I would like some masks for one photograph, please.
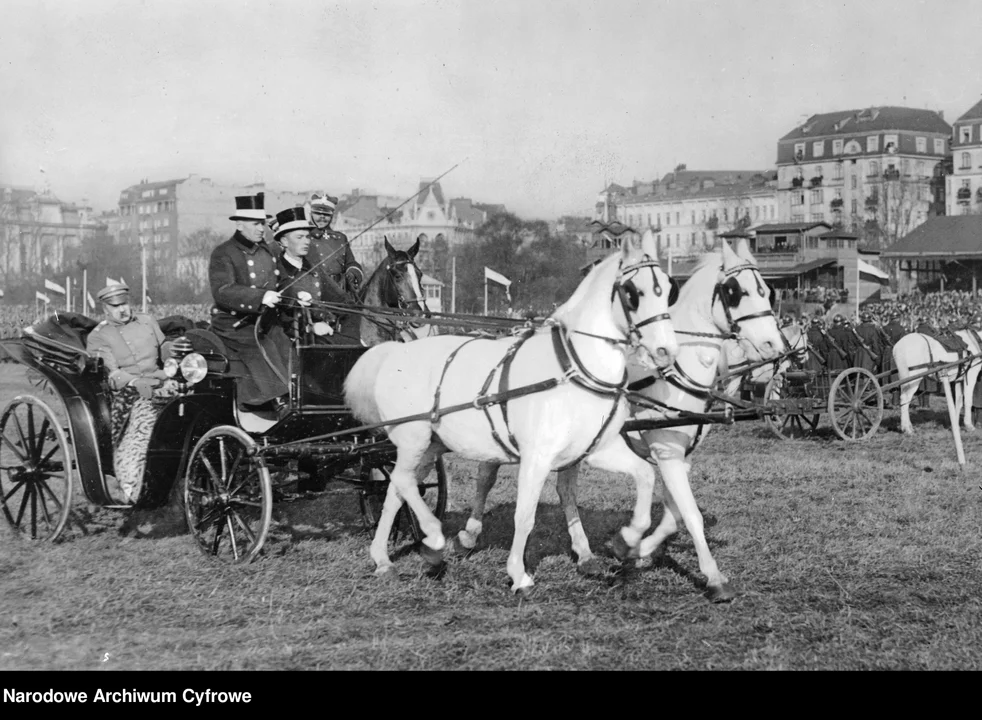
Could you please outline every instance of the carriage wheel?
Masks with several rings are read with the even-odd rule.
[[[815,432],[819,422],[819,414],[797,414],[783,412],[779,414],[769,414],[764,416],[765,424],[776,436],[785,439],[801,439],[809,436]],[[784,373],[775,373],[767,384],[764,396],[764,401],[786,399],[792,397],[798,397],[805,398],[809,397],[803,386],[789,383]]]
[[[828,411],[834,430],[843,440],[852,441],[866,440],[874,435],[882,421],[884,405],[883,394],[876,377],[868,370],[857,367],[852,367],[841,372],[832,383],[828,399]]]
[[[7,405],[0,420],[0,507],[8,523],[25,535],[33,539],[50,541],[56,539],[66,524],[71,507],[74,470],[67,436],[50,407],[34,396],[17,396]]]
[[[366,529],[373,533],[378,525],[389,483],[389,475],[394,466],[391,462],[379,467],[363,466],[361,473],[360,504],[363,519]],[[434,515],[442,522],[446,509],[448,492],[446,472],[443,457],[436,459],[435,469],[418,486],[420,494]],[[398,543],[400,539],[410,538],[414,542],[420,542],[425,536],[420,527],[417,519],[405,502],[400,509],[393,524],[390,539],[393,543]],[[384,479],[373,477],[372,469],[380,471]]]
[[[205,433],[196,444],[189,459],[184,488],[185,513],[190,531],[203,553],[229,563],[248,563],[259,553],[266,539],[271,524],[272,492],[270,473],[255,441],[245,432],[235,426],[218,426]]]

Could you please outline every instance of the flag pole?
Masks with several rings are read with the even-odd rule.
[[[65,286],[66,290],[65,297],[66,312],[71,312],[71,279],[70,275],[66,275],[66,282]]]
[[[484,315],[487,316],[488,314],[488,280],[485,275],[484,290]]]
[[[82,298],[83,314],[87,314],[90,309],[88,306],[87,295],[87,269],[83,267],[83,283]]]
[[[451,313],[456,313],[456,258],[455,255],[452,259],[452,277],[451,300]]]

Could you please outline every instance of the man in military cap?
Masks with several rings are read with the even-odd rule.
[[[96,293],[107,317],[88,334],[87,350],[102,359],[107,370],[111,396],[111,424],[115,477],[107,476],[107,483],[112,493],[112,479],[118,484],[126,501],[135,502],[138,498],[143,482],[146,454],[156,414],[151,399],[167,380],[162,368],[162,362],[169,353],[169,347],[157,322],[152,316],[131,311],[129,286],[114,283]]]
[[[101,357],[109,373],[110,388],[115,392],[131,386],[144,398],[152,398],[153,391],[167,378],[162,369],[162,350],[165,338],[157,322],[152,316],[133,312],[130,303],[130,289],[127,285],[115,284],[104,288],[96,294],[107,317],[93,329],[87,338],[87,347],[90,353]]]
[[[354,257],[347,237],[344,233],[333,230],[330,226],[336,210],[338,199],[325,193],[313,193],[304,207],[307,217],[315,227],[311,231],[311,244],[308,259],[313,267],[322,269],[323,273],[337,284],[353,295],[358,292],[364,279],[363,269]]]
[[[277,288],[278,274],[276,263],[279,250],[265,243],[267,217],[264,207],[264,193],[253,196],[236,197],[236,211],[230,218],[237,229],[230,239],[216,247],[211,256],[209,266],[209,282],[215,304],[211,317],[211,330],[221,338],[229,352],[230,372],[237,377],[237,400],[242,410],[279,412],[285,407],[285,398],[288,394],[288,360],[290,344],[278,322],[263,323],[261,327],[256,327],[261,315],[281,304],[281,295]]]
[[[850,330],[846,325],[845,317],[840,314],[836,314],[833,319],[833,323],[826,336],[831,347],[827,362],[831,371],[840,370],[852,367],[855,348],[857,344]]]
[[[811,320],[806,337],[809,351],[807,359],[805,363],[805,368],[815,372],[822,372],[826,364],[829,353],[834,352],[829,345],[826,338],[821,317],[815,316]]]

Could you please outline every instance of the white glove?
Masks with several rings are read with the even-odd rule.
[[[277,291],[266,291],[261,302],[268,307],[274,307],[281,302],[281,294]]]
[[[329,335],[333,335],[334,331],[328,323],[321,321],[313,323],[313,330],[314,334],[320,336]]]
[[[310,293],[305,291],[302,291],[297,294],[297,300],[299,304],[303,307],[309,307],[312,301],[312,297]]]

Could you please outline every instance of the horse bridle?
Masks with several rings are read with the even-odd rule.
[[[637,297],[637,291],[631,279],[638,272],[644,268],[649,268],[652,274],[653,288],[656,296],[662,296],[665,291],[659,282],[655,268],[660,268],[659,263],[645,254],[640,262],[624,267],[620,267],[618,279],[614,286],[614,294],[618,297],[628,325],[626,342],[633,348],[641,346],[641,327],[657,322],[671,322],[670,313],[666,312],[651,316],[637,323],[633,321],[632,316],[638,309],[638,300],[630,300],[631,292]]]
[[[424,297],[414,295],[410,298],[404,299],[396,289],[398,309],[403,310],[411,310],[416,308],[417,304],[422,306],[424,316],[429,318],[431,314]],[[397,272],[408,266],[410,266],[416,270],[420,279],[424,275],[413,259],[406,260],[391,261],[386,269],[390,277],[394,282]],[[416,327],[418,326],[410,322],[411,326]]]
[[[728,279],[734,278],[747,269],[754,274],[758,295],[764,299],[766,294],[759,271],[756,266],[748,263],[723,271],[723,280],[716,283],[712,304],[714,305],[717,299],[721,302],[728,325],[733,338],[740,338],[740,322],[752,319],[768,317],[774,317],[773,309],[749,314],[733,319],[730,302],[724,294],[724,285]],[[748,294],[744,290],[742,294]]]

